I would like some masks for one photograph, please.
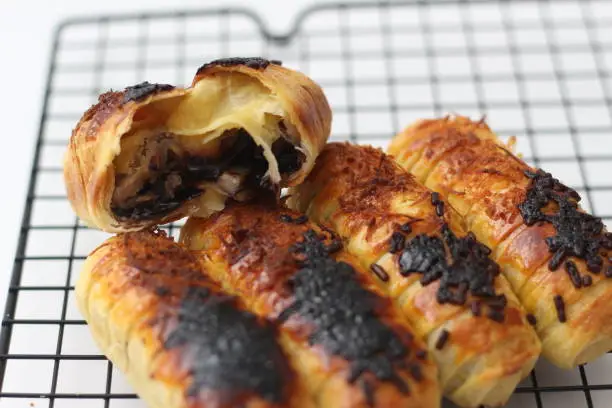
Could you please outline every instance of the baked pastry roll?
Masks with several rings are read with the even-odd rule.
[[[417,122],[395,137],[389,149],[391,154],[422,183],[441,194],[460,214],[477,237],[494,251],[492,256],[501,266],[503,272],[526,310],[533,315],[543,347],[543,355],[559,367],[568,368],[591,361],[612,348],[612,292],[612,268],[608,251],[612,250],[612,234],[607,232],[601,219],[584,212],[579,205],[580,195],[543,170],[532,168],[510,151],[511,146],[503,144],[483,121],[473,121],[461,116]]]
[[[263,407],[313,407],[302,377],[298,376],[295,367],[299,345],[294,340],[280,332],[273,323],[252,313],[240,299],[230,296],[208,279],[202,266],[192,254],[163,234],[144,231],[120,235],[107,240],[87,258],[76,286],[76,297],[79,308],[89,325],[93,338],[104,354],[122,371],[141,398],[152,408]]]
[[[320,87],[303,74],[281,66],[280,62],[253,58],[231,58],[211,62],[202,66],[197,72],[191,87],[184,89],[168,85],[143,83],[118,92],[109,92],[100,96],[98,103],[85,112],[73,132],[65,159],[64,174],[69,200],[80,218],[89,225],[110,232],[130,231],[168,222],[193,214],[204,216],[223,208],[226,199],[246,200],[254,189],[262,187],[274,189],[294,185],[302,181],[312,167],[330,132],[331,111]]]
[[[278,323],[280,330],[300,344],[300,357],[296,369],[307,381],[307,386],[319,407],[439,407],[440,399],[436,366],[424,350],[425,345],[412,334],[412,329],[396,312],[389,301],[382,296],[365,274],[357,272],[358,267],[352,258],[341,250],[340,241],[310,222],[301,214],[279,207],[269,203],[233,204],[208,219],[190,218],[181,231],[181,242],[194,251],[212,278],[226,290],[240,298],[256,313]]]
[[[426,341],[430,352],[439,367],[441,385],[444,395],[462,407],[499,406],[505,403],[521,379],[531,371],[540,353],[540,343],[521,306],[504,277],[500,275],[498,265],[489,258],[490,250],[476,240],[472,233],[466,234],[460,219],[452,207],[446,205],[439,196],[421,185],[380,149],[343,143],[330,143],[321,153],[313,170],[304,183],[291,190],[290,205],[304,212],[310,217],[337,232],[346,244],[347,250],[356,256],[381,288],[394,300],[404,316],[415,328],[417,335]]]

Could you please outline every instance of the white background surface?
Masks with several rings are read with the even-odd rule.
[[[174,2],[171,7],[154,0],[87,2],[66,1],[42,2],[5,0],[0,11],[0,69],[4,92],[0,102],[0,116],[5,155],[0,161],[0,177],[4,187],[2,209],[5,220],[0,242],[0,310],[4,307],[6,286],[12,266],[39,118],[52,32],[56,22],[68,16],[99,13],[215,7],[217,2],[190,1]],[[575,127],[583,155],[612,154],[612,135],[605,133],[595,137],[588,127],[597,126],[609,129],[612,119],[602,100],[602,84],[597,81],[563,81],[572,100],[586,100],[592,103],[578,112],[564,107],[559,81],[554,80],[553,66],[558,66],[567,73],[596,78],[595,65],[582,55],[566,55],[554,64],[551,55],[521,54],[518,64],[525,75],[551,79],[527,84],[522,97],[513,80],[484,82],[480,97],[470,82],[471,67],[467,57],[441,59],[435,68],[438,77],[467,76],[465,83],[441,80],[437,95],[444,111],[457,111],[472,115],[482,113],[475,102],[481,98],[489,107],[489,118],[494,127],[505,134],[519,135],[519,149],[528,156],[536,153],[542,158],[557,156],[573,157],[577,152],[566,129],[570,125]],[[383,77],[390,75],[380,60],[371,59],[352,63],[353,77],[383,80],[383,85],[355,86],[352,98],[348,96],[344,85],[326,88],[328,98],[337,109],[334,118],[334,137],[342,139],[350,132],[359,135],[361,141],[382,145],[381,140],[368,139],[372,133],[392,134],[393,119],[389,113],[389,93]],[[394,65],[395,75],[422,78],[421,83],[399,84],[395,88],[401,124],[431,114],[432,96],[428,77],[432,70],[423,56],[413,60],[403,59]],[[104,393],[106,362],[99,360],[86,361],[61,361],[57,392]],[[21,361],[14,363],[6,384],[11,391],[47,392],[53,361]],[[41,326],[14,330],[11,353],[54,354],[57,343],[57,327]],[[47,292],[21,292],[17,318],[58,319],[63,292]],[[280,33],[291,26],[295,11],[301,9],[308,1],[261,1],[251,3],[225,2],[222,6],[241,4],[254,9]],[[28,254],[67,255],[66,247],[71,231],[44,233],[31,233]],[[98,354],[84,325],[67,325],[62,350],[64,354]],[[579,385],[581,381],[578,370],[564,372],[540,362],[537,371],[542,386]],[[31,267],[24,271],[24,285],[62,285],[66,267],[60,265],[57,270]],[[585,185],[577,161],[546,162],[546,167],[571,186]],[[479,63],[480,72],[484,77],[511,76],[513,69],[506,55],[486,56]],[[582,391],[542,395],[544,407],[575,408],[586,407]],[[347,78],[342,63],[310,64],[308,73],[318,79],[340,82]],[[610,383],[612,379],[612,360],[609,355],[585,369],[591,383]],[[565,47],[585,46],[586,33],[578,27],[563,27],[555,33],[555,40]],[[592,161],[593,171],[587,173],[589,185],[609,187],[612,163]],[[37,225],[72,224],[72,212],[49,211],[40,213],[35,211],[32,222]],[[104,238],[97,231],[79,230],[75,250],[77,255],[84,256]],[[441,32],[432,37],[435,48],[458,50],[465,38],[455,32]],[[378,35],[355,38],[348,47],[363,53],[382,52]],[[517,34],[514,40],[519,47],[545,47],[546,40],[538,29]],[[477,34],[474,39],[479,47],[505,47],[504,33],[490,30]],[[312,40],[311,51],[338,53],[344,48],[334,36]],[[422,39],[403,34],[392,38],[390,46],[408,53],[422,45]],[[557,128],[562,130],[553,139],[537,138],[534,145],[528,144],[522,130],[528,126],[538,130]],[[585,206],[610,215],[612,208],[612,197],[593,192],[594,204],[587,200]],[[532,8],[516,6],[510,10],[514,21],[539,21],[540,15]],[[482,25],[494,25],[500,17],[496,7],[469,16]],[[524,95],[532,101],[554,102],[555,107],[532,106],[529,110],[530,124],[518,105]],[[76,113],[86,108],[73,101],[63,100],[49,109],[53,112]],[[596,408],[607,408],[612,397],[608,390],[592,393]],[[97,401],[58,400],[58,407],[98,407]],[[531,408],[533,399],[528,393],[513,397],[512,407]],[[272,55],[291,62],[299,43],[285,50],[271,50]],[[438,26],[457,24],[457,12],[436,15]],[[554,19],[575,19],[576,11],[570,7],[557,7]],[[20,408],[29,406],[30,400],[0,401],[0,408]],[[112,392],[131,392],[115,371]],[[46,185],[39,183],[36,190],[61,193],[61,181]],[[415,24],[414,16],[398,13],[391,18],[397,23]],[[64,75],[63,88],[88,88],[71,77]],[[52,131],[45,136],[56,140],[68,137],[69,128]],[[66,319],[80,319],[70,294]],[[146,76],[153,82],[173,81],[172,73],[167,80],[162,71]],[[137,402],[117,400],[110,405],[115,408],[140,406]],[[319,31],[328,24],[321,14],[310,21]],[[600,7],[598,15],[612,22],[612,7]],[[596,32],[602,38],[612,39],[612,27],[604,27]],[[353,22],[368,26],[372,17],[357,14]],[[122,79],[112,76],[103,88],[118,87]],[[353,108],[357,113],[353,123],[349,117],[349,98],[354,100]],[[48,160],[56,167],[59,155],[53,153]],[[611,46],[607,64],[612,71],[612,50]],[[612,81],[608,76],[607,92],[612,93]],[[92,63],[76,58],[69,63]],[[186,69],[193,72],[197,65],[190,63]],[[35,407],[47,406],[42,399]],[[247,50],[237,55],[256,54]],[[61,57],[71,58],[71,51]],[[338,23],[332,19],[328,26]]]

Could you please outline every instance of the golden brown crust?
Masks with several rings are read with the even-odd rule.
[[[87,224],[109,232],[120,232],[141,229],[153,223],[123,223],[115,217],[110,208],[115,184],[115,172],[113,161],[120,151],[121,138],[130,128],[138,109],[152,103],[168,99],[181,98],[187,90],[176,88],[155,93],[141,100],[124,102],[126,91],[110,92],[100,95],[97,103],[87,110],[74,129],[64,159],[64,178],[68,199],[75,212]],[[182,217],[187,209],[183,210],[159,220],[155,224],[166,223]]]
[[[568,368],[591,360],[612,347],[612,322],[606,309],[599,307],[603,299],[610,298],[609,281],[602,277],[609,267],[609,260],[602,256],[603,263],[597,267],[588,267],[583,259],[567,256],[559,257],[562,261],[557,271],[551,270],[551,264],[555,263],[548,242],[555,240],[559,232],[553,222],[526,223],[521,207],[530,201],[538,179],[547,176],[530,167],[510,151],[510,147],[503,144],[483,121],[474,122],[465,117],[458,116],[417,122],[396,136],[388,149],[401,165],[432,190],[439,191],[463,216],[467,225],[479,239],[493,249],[493,254],[527,311],[535,315],[537,322],[536,328],[543,344],[543,354],[558,366]],[[559,197],[567,194],[567,211],[572,211],[574,196],[558,184]],[[541,210],[548,214],[557,214],[560,207],[550,200]],[[434,159],[429,159],[424,151],[438,149],[445,151]],[[575,265],[577,277],[572,278],[567,263]],[[562,300],[561,311],[554,305]],[[599,222],[591,219],[590,226]],[[542,181],[551,185],[556,181]],[[525,211],[535,211],[524,206]],[[608,240],[597,235],[596,239]],[[607,235],[604,228],[601,236]],[[450,150],[443,146],[454,146]],[[583,285],[582,278],[588,283]]]
[[[122,143],[124,136],[137,137],[134,129],[159,129],[182,102],[194,95],[196,85],[206,79],[213,86],[220,74],[245,76],[264,86],[278,101],[284,112],[286,128],[302,157],[298,170],[292,171],[279,182],[281,186],[294,185],[302,181],[314,164],[314,160],[326,141],[331,128],[331,111],[322,90],[311,80],[301,73],[273,64],[263,67],[244,64],[226,66],[213,64],[199,71],[194,79],[192,87],[186,89],[174,88],[168,85],[141,84],[120,92],[109,92],[101,95],[97,103],[84,114],[73,131],[64,161],[64,175],[68,198],[74,210],[86,224],[111,232],[132,231],[176,220],[200,210],[211,211],[218,209],[219,203],[213,203],[205,196],[185,199],[182,204],[150,219],[127,219],[116,214],[111,209],[118,171],[115,161],[124,149]]]
[[[540,352],[540,345],[535,333],[526,320],[525,313],[504,278],[500,276],[494,279],[495,293],[505,295],[506,303],[502,324],[487,317],[486,300],[470,293],[463,304],[442,303],[439,299],[441,280],[424,285],[419,282],[421,276],[417,273],[404,274],[401,269],[402,248],[393,253],[393,235],[400,234],[407,248],[421,236],[444,237],[447,224],[458,237],[465,236],[461,220],[452,207],[447,205],[438,210],[431,192],[420,184],[388,156],[375,148],[341,143],[332,143],[327,145],[317,160],[316,166],[303,184],[291,190],[290,205],[305,211],[312,219],[325,224],[337,232],[344,240],[348,250],[357,256],[365,268],[371,267],[373,276],[379,267],[387,274],[377,282],[397,303],[404,315],[416,329],[418,335],[428,341],[430,350],[439,365],[444,394],[462,406],[496,405],[504,403],[518,383],[532,368]],[[444,329],[450,332],[449,345],[439,350],[435,343]],[[480,304],[478,316],[473,316],[471,305],[474,301]],[[426,255],[422,251],[417,254],[425,263]]]
[[[203,78],[214,75],[220,72],[237,72],[254,77],[272,91],[278,95],[285,111],[287,112],[291,121],[296,127],[304,145],[311,146],[313,151],[320,152],[325,144],[331,129],[332,114],[327,100],[321,88],[313,81],[302,73],[285,68],[272,62],[264,68],[254,69],[247,64],[238,64],[226,66],[221,64],[205,65],[199,69],[193,82],[194,85]],[[315,157],[308,158],[312,160],[304,165],[308,170],[297,174],[290,180],[287,186],[296,185],[303,181],[314,164]]]
[[[302,407],[311,406],[306,391],[285,354],[286,342],[271,323],[250,313],[242,302],[228,296],[206,276],[200,262],[184,248],[162,234],[145,231],[120,235],[107,240],[88,257],[76,288],[77,301],[97,343],[105,354],[123,371],[134,388],[151,407],[178,408],[232,407],[238,405],[258,408],[287,406]],[[271,381],[255,379],[262,374],[258,370],[264,371]],[[258,358],[252,359],[252,352],[260,353]],[[248,334],[240,334],[240,330],[249,330]]]
[[[411,328],[397,315],[389,302],[382,298],[371,280],[363,273],[341,278],[346,271],[339,265],[344,262],[357,268],[353,258],[343,251],[336,251],[333,235],[309,222],[299,213],[267,203],[252,204],[233,204],[208,219],[190,218],[181,231],[181,242],[198,253],[203,262],[213,272],[211,276],[225,288],[240,296],[261,315],[284,322],[281,327],[297,339],[306,342],[311,338],[314,354],[304,354],[303,363],[314,368],[309,377],[320,406],[356,407],[375,406],[438,407],[440,398],[434,364],[427,358],[419,360],[415,353],[425,345],[411,334]],[[411,351],[403,357],[387,360],[395,374],[373,371],[371,350],[385,336],[391,336],[379,346],[387,353],[399,345],[398,340]],[[342,316],[352,308],[366,310],[375,298],[374,310],[358,318],[361,323],[351,323],[350,335],[345,329]],[[405,367],[419,371],[410,374],[399,367]],[[330,259],[327,250],[319,257],[324,247],[335,254]],[[404,395],[402,383],[408,386],[410,393]],[[350,350],[357,345],[361,358]],[[372,343],[360,343],[364,337],[370,338]],[[327,330],[333,330],[334,336],[328,337]],[[336,290],[334,284],[345,278]],[[311,294],[305,298],[301,297],[306,292]]]

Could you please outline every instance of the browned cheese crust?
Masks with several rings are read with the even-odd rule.
[[[89,326],[94,339],[103,352],[125,375],[138,394],[152,408],[263,407],[312,407],[302,379],[297,376],[293,366],[291,342],[284,339],[273,323],[250,312],[243,302],[227,294],[208,278],[202,265],[192,254],[162,233],[146,231],[119,235],[108,240],[93,252],[86,261],[76,288],[78,305]]]
[[[331,112],[325,96],[319,86],[302,73],[280,66],[280,62],[253,58],[235,58],[214,61],[200,67],[190,88],[178,88],[168,85],[143,83],[120,91],[103,93],[96,104],[86,111],[73,130],[64,161],[64,176],[68,198],[77,215],[87,224],[109,232],[133,231],[168,222],[193,214],[205,216],[222,208],[227,197],[246,199],[249,194],[243,191],[261,185],[272,190],[300,183],[311,169],[330,132]],[[242,170],[235,172],[235,166],[242,166]]]
[[[308,387],[319,407],[439,407],[440,401],[436,367],[424,351],[425,345],[412,334],[412,328],[397,314],[389,301],[383,298],[366,274],[354,271],[360,267],[341,247],[340,242],[334,235],[310,222],[301,214],[270,203],[262,202],[250,204],[233,204],[206,220],[191,217],[181,231],[181,242],[196,253],[216,281],[225,289],[243,299],[256,313],[278,322],[283,330],[299,345],[300,355],[298,371],[308,378]]]
[[[349,251],[356,255],[368,272],[395,301],[405,317],[417,330],[417,335],[426,340],[439,368],[444,395],[464,407],[497,406],[505,403],[518,383],[532,368],[540,352],[540,344],[534,331],[528,323],[523,309],[504,278],[499,275],[497,265],[487,257],[488,250],[465,233],[461,220],[456,211],[419,183],[388,156],[378,149],[344,143],[331,143],[326,146],[305,183],[291,190],[290,205],[307,213],[312,219],[329,226],[343,238]]]
[[[510,151],[512,146],[503,144],[485,123],[459,116],[418,122],[396,136],[389,147],[389,152],[422,183],[441,194],[460,214],[468,227],[484,243],[493,249],[493,255],[526,310],[535,316],[536,328],[543,345],[543,354],[559,367],[568,368],[590,361],[612,348],[612,309],[607,306],[612,300],[612,268],[606,251],[612,247],[612,237],[605,229],[601,220],[584,213],[578,204],[579,196],[544,171],[532,168]]]

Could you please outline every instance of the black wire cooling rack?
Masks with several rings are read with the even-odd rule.
[[[188,84],[197,67],[210,59],[228,56],[271,56],[314,77],[325,89],[334,110],[333,138],[383,146],[397,130],[418,118],[455,112],[478,117],[486,113],[491,126],[503,136],[517,135],[519,148],[527,160],[548,170],[583,194],[585,205],[610,225],[612,204],[612,5],[610,1],[442,1],[383,4],[337,4],[314,7],[301,14],[289,35],[271,35],[254,12],[238,9],[109,16],[71,20],[61,25],[54,38],[38,139],[0,339],[0,406],[5,407],[143,407],[121,376],[97,350],[74,304],[73,285],[85,256],[107,236],[84,226],[74,217],[64,194],[60,161],[73,125],[100,92],[144,81]],[[612,402],[612,354],[607,355],[595,362],[572,371],[561,371],[543,362],[519,387],[508,406],[548,408],[611,407]],[[167,226],[174,235],[176,225]]]

